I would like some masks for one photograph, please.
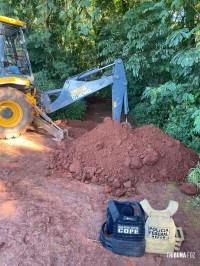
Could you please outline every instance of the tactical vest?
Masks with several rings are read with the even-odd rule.
[[[168,252],[174,252],[176,243],[176,227],[172,218],[173,214],[175,214],[178,208],[178,202],[174,201],[170,201],[168,207],[164,210],[154,210],[150,205],[149,203],[146,199],[140,202],[140,203],[147,214],[148,216],[145,226],[145,232],[146,246],[145,251],[149,253],[154,253],[165,254]]]
[[[140,204],[136,202],[120,202],[111,200],[108,202],[107,215],[107,220],[102,226],[100,234],[100,241],[103,246],[109,250],[116,254],[128,256],[143,256],[145,249],[145,219],[144,212]],[[137,211],[137,215],[135,215],[133,205]]]

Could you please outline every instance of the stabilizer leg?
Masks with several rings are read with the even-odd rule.
[[[45,113],[41,111],[41,109],[36,106],[34,106],[35,109],[40,116],[34,116],[34,121],[36,124],[36,125],[40,126],[50,134],[53,136],[54,136],[54,140],[58,141],[62,140],[65,136],[68,136],[68,132],[67,130],[63,130],[58,126],[54,123],[52,119],[48,117]]]

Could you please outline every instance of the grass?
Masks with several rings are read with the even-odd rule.
[[[196,184],[197,188],[199,188],[200,190],[200,164],[198,161],[198,164],[193,168],[189,171],[188,177],[187,179],[188,181],[193,183]]]
[[[196,196],[195,199],[195,203],[194,201],[193,206],[198,207],[200,207],[200,196]]]
[[[198,161],[198,164],[193,168],[189,171],[188,177],[187,179],[188,181],[193,183],[196,184],[197,188],[200,189],[200,164]],[[200,205],[200,196],[198,195],[193,197],[195,198],[195,202],[193,204],[194,207],[199,207]]]

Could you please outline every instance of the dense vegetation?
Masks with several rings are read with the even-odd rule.
[[[5,1],[1,0],[0,10],[2,15],[16,17],[28,23],[27,42],[33,67],[40,87],[51,89],[62,85],[66,77],[93,67],[110,63],[116,58],[121,57],[125,63],[129,85],[130,112],[138,125],[152,123],[189,146],[200,152],[200,76],[200,5],[198,0],[139,0],[135,1],[127,0],[42,0],[31,1],[27,0],[18,1],[14,0]],[[85,110],[85,104],[79,103],[70,111]]]

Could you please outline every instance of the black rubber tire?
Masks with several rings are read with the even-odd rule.
[[[0,88],[0,103],[6,101],[11,101],[16,103],[21,106],[22,112],[22,118],[21,120],[16,126],[12,127],[4,127],[0,124],[0,139],[8,139],[17,137],[22,134],[26,132],[27,129],[33,120],[34,111],[32,106],[30,102],[26,96],[20,91],[10,87],[3,87],[5,88]]]

